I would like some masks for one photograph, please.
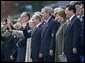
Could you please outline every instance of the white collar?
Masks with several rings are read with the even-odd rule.
[[[80,18],[80,15],[77,15],[78,18]]]
[[[70,17],[70,22],[72,19],[75,15],[75,14]]]
[[[83,17],[85,15],[83,14],[80,16]]]
[[[51,17],[51,15],[45,22],[47,23]]]
[[[37,24],[36,27],[40,27],[38,26],[42,23],[41,22]]]

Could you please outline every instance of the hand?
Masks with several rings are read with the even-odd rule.
[[[11,54],[10,59],[13,60],[14,60],[13,56]]]
[[[53,55],[53,50],[50,50],[49,53],[52,57]]]
[[[73,53],[76,54],[77,53],[77,49],[75,48],[73,48]]]
[[[64,55],[64,52],[62,52],[62,55]]]
[[[12,21],[12,17],[9,15],[7,19],[9,23]]]
[[[18,47],[18,43],[16,43],[17,48]]]
[[[39,58],[42,58],[43,56],[43,54],[41,53],[39,53]]]

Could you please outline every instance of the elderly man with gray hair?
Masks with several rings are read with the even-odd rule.
[[[37,11],[37,12],[34,13],[31,19],[31,25],[32,23],[31,30],[31,54],[32,62],[42,62],[42,60],[43,59],[39,58],[39,53],[41,41],[41,29],[42,27],[41,16],[40,17],[41,13]]]
[[[43,9],[41,10],[43,22],[42,26],[42,30],[41,33],[42,31],[41,36],[41,44],[39,53],[39,57],[43,59],[45,63],[46,62],[54,62],[54,54],[55,50],[54,52],[55,48],[55,34],[57,30],[58,27],[56,22],[52,16],[53,10],[51,7],[43,7],[45,8],[41,8]],[[49,59],[50,59],[50,60],[49,61]]]

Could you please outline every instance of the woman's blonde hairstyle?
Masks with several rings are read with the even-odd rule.
[[[35,12],[31,19],[35,18],[39,18],[39,21],[41,21],[41,12],[37,11],[38,12]]]
[[[65,10],[61,8],[57,8],[55,12],[55,16],[57,14],[61,16],[62,17],[64,18],[62,19],[66,19],[66,17]]]

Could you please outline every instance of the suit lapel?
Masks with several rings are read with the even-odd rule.
[[[31,33],[31,37],[33,35],[35,30],[32,28],[31,31],[32,29]]]
[[[42,38],[45,34],[47,27],[48,29],[48,24],[47,22],[46,27],[44,32],[42,32]]]
[[[47,24],[46,22],[46,27],[44,32],[42,33],[41,38],[42,36],[42,39],[45,34],[48,28],[49,26],[50,28],[50,22],[52,21],[52,17],[51,17],[48,22]]]
[[[37,32],[38,32],[41,26],[41,23],[34,31],[32,35],[33,37],[36,33]]]
[[[77,16],[74,16],[71,21],[67,22],[69,23],[66,27],[66,33],[67,31],[68,30],[72,27],[73,23],[75,20],[73,19]]]
[[[36,33],[37,29],[34,29],[32,35],[33,37]]]

